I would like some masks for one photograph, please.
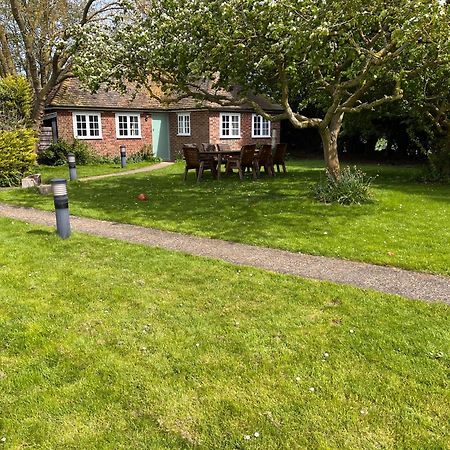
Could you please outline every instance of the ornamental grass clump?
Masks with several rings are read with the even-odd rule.
[[[346,167],[342,171],[338,179],[333,178],[327,170],[326,174],[326,178],[323,178],[312,188],[311,193],[316,200],[326,203],[337,203],[345,205],[369,203],[373,201],[373,196],[370,187],[373,179],[369,177],[363,172],[355,167],[354,168]]]

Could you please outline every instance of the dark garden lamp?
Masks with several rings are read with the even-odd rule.
[[[70,224],[69,210],[68,203],[67,180],[59,178],[51,179],[52,192],[53,192],[56,217],[56,226],[58,235],[62,238],[65,239],[69,237],[71,233]]]
[[[120,145],[120,149],[121,165],[122,168],[126,167],[126,146],[124,145]]]
[[[76,162],[75,155],[72,153],[68,153],[67,158],[69,168],[69,172],[70,180],[72,181],[77,179]]]

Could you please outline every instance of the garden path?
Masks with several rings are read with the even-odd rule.
[[[136,169],[126,171],[107,174],[93,176],[83,177],[78,179],[78,181],[90,181],[95,180],[112,177],[116,177],[140,173],[149,172],[160,169],[164,168],[173,164],[173,162],[161,162],[156,164]]]
[[[275,272],[284,273],[317,280],[346,284],[392,294],[397,294],[408,298],[444,302],[450,304],[450,278],[446,277],[401,269],[327,257],[317,256],[243,244],[164,231],[133,225],[73,216],[71,216],[71,227],[75,231],[153,247],[157,247],[199,256],[217,259],[244,266],[251,266]],[[0,216],[42,225],[55,226],[55,213],[30,208],[18,207],[0,203]]]

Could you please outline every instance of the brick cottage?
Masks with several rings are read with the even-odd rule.
[[[185,98],[175,103],[162,104],[142,91],[128,95],[123,95],[115,91],[101,90],[93,95],[82,88],[78,80],[74,78],[63,83],[55,92],[47,106],[43,126],[51,127],[53,140],[60,139],[70,141],[77,139],[87,142],[100,156],[117,156],[120,144],[126,145],[128,155],[144,150],[150,150],[163,160],[174,160],[181,150],[184,143],[228,143],[233,148],[240,148],[243,144],[256,143],[270,143],[273,137],[278,144],[280,133],[280,123],[271,123],[255,113],[249,105],[231,106],[224,107],[209,101],[200,102],[191,98]],[[266,111],[277,112],[281,110],[280,106],[269,103],[261,97],[254,98]]]

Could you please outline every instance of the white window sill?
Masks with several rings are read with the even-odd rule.
[[[103,139],[102,136],[75,136],[74,139],[81,140],[101,140]]]
[[[116,136],[116,139],[119,140],[138,139],[142,139],[142,137],[140,136]]]
[[[253,138],[264,139],[269,139],[271,138],[270,134],[269,136],[265,135],[254,135],[250,136]]]
[[[177,134],[177,136],[188,137],[192,136],[190,135],[192,134]]]

